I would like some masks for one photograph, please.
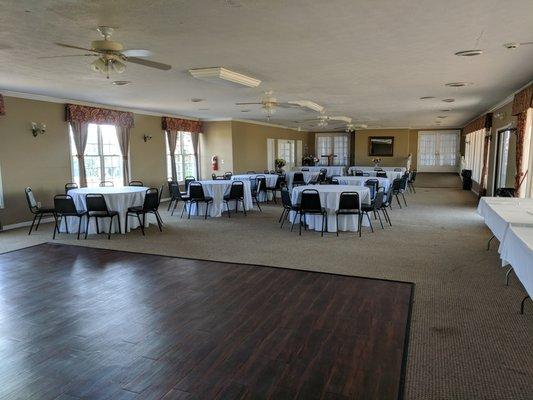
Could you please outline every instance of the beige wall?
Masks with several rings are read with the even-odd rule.
[[[267,138],[277,139],[302,140],[303,149],[303,153],[306,154],[306,148],[309,144],[310,134],[306,132],[299,132],[295,130],[236,121],[232,121],[233,161],[233,169],[236,173],[241,172],[245,172],[249,170],[262,171],[267,168]]]
[[[71,172],[68,128],[65,119],[65,104],[9,97],[5,97],[6,115],[0,117],[0,161],[3,184],[5,209],[0,210],[0,220],[4,226],[31,220],[24,194],[24,187],[31,186],[37,198],[43,205],[52,204],[52,199],[55,194],[64,192],[64,184],[71,181]],[[147,185],[158,187],[166,182],[166,173],[164,136],[161,130],[161,117],[135,114],[135,126],[131,132],[130,164],[132,179],[140,179]],[[46,134],[34,138],[31,132],[31,121],[47,124]],[[153,138],[145,143],[143,139],[144,134],[150,134]]]
[[[365,130],[357,131],[355,137],[355,163],[358,165],[372,165],[372,159],[373,157],[368,155],[368,145],[369,137],[374,136],[390,136],[394,137],[394,153],[392,157],[380,157],[382,160],[381,166],[404,166],[409,153],[412,149],[410,142],[411,137],[409,129],[385,129],[381,130]],[[413,154],[413,159],[416,160],[416,150]]]
[[[233,171],[233,164],[232,127],[232,121],[217,121],[215,122],[203,122],[202,128],[203,132],[200,136],[200,151],[201,177],[204,179],[210,179],[212,173],[211,162],[212,156],[217,155],[219,163],[219,170],[214,173],[220,175],[228,171]]]

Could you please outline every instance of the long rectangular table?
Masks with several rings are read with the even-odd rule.
[[[516,275],[524,287],[529,296],[533,299],[533,227],[523,226],[511,226],[508,230],[503,241],[500,246],[500,253],[503,263],[511,265]]]
[[[533,226],[533,199],[508,198],[498,197],[482,197],[477,208],[477,213],[484,218],[485,223],[489,228],[493,234],[501,243],[504,239],[509,226]]]

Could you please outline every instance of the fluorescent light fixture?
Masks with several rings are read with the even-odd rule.
[[[227,69],[222,67],[213,67],[209,68],[189,69],[189,73],[194,77],[198,79],[209,81],[209,82],[222,83],[221,80],[234,84],[250,87],[256,87],[260,85],[261,81],[252,77],[247,76],[243,74],[233,71]]]
[[[299,100],[297,101],[288,101],[288,105],[289,104],[297,105],[303,108],[307,108],[309,109],[320,113],[324,111],[324,107],[314,102],[307,100]]]

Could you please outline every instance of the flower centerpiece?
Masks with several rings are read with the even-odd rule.
[[[380,167],[380,164],[382,160],[381,158],[373,158],[372,161],[374,163],[374,167],[376,168]]]
[[[286,161],[284,159],[278,158],[276,160],[275,158],[275,163],[276,171],[279,172],[283,172],[283,170],[282,168],[286,165]]]
[[[305,166],[314,166],[319,162],[319,158],[317,156],[311,155],[307,155],[303,157],[302,161],[302,165]]]

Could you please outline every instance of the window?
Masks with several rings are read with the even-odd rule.
[[[475,182],[480,183],[483,164],[483,159],[485,131],[484,129],[471,133],[466,135],[465,146],[465,161],[466,169],[472,170],[472,178]]]
[[[294,140],[278,140],[278,158],[283,159],[286,161],[285,169],[290,170],[295,166],[296,157],[295,144]]]
[[[179,181],[184,181],[185,177],[190,176],[197,177],[196,164],[196,158],[194,153],[191,135],[189,132],[183,132],[179,131],[177,136],[177,140],[175,154],[174,152],[177,177],[175,178]],[[170,151],[168,145],[168,139],[166,142],[167,176],[171,177],[172,173]]]
[[[121,186],[124,184],[123,179],[123,171],[122,156],[117,137],[115,125],[106,125],[88,124],[88,137],[84,155],[87,183],[87,187],[92,187],[99,186],[101,181],[111,181],[116,186]],[[70,133],[72,176],[73,181],[79,184],[79,167],[76,148],[74,143],[72,130],[68,129]]]
[[[349,142],[347,134],[318,134],[316,141],[317,156],[320,160],[318,165],[328,165],[328,158],[322,156],[334,155],[332,161],[332,165],[348,165],[349,161]]]

